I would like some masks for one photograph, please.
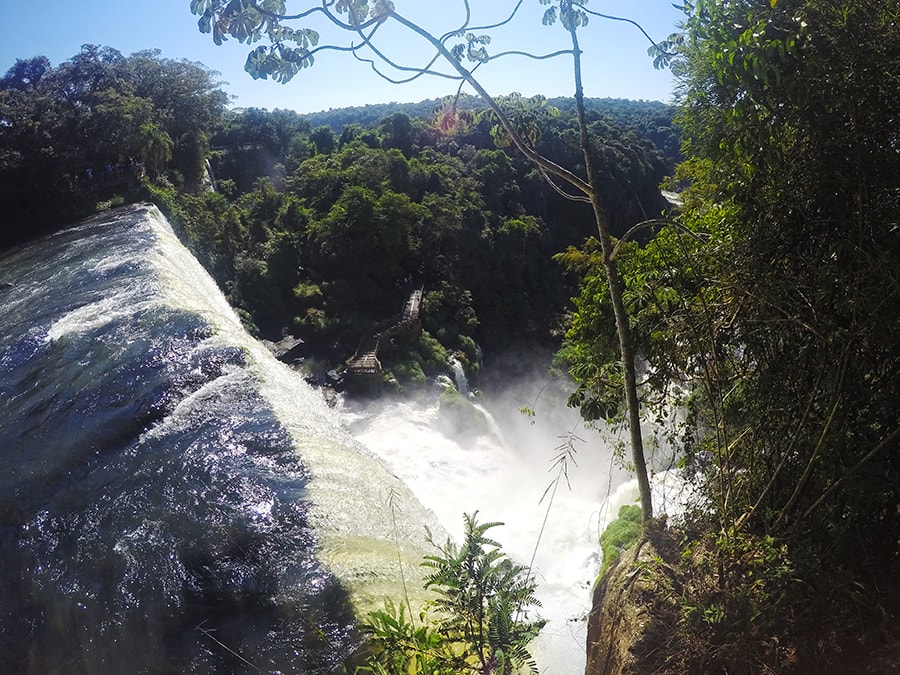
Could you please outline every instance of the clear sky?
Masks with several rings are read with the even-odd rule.
[[[197,29],[197,17],[190,13],[190,0],[0,0],[0,24],[5,29],[0,45],[0,73],[5,73],[17,60],[43,55],[55,66],[77,54],[84,43],[112,47],[126,55],[145,49],[159,48],[163,58],[196,60],[218,73],[235,107],[288,108],[303,113],[369,103],[412,102],[454,93],[456,84],[439,78],[422,78],[410,84],[393,85],[374,75],[368,65],[345,53],[325,52],[319,55],[313,68],[302,71],[288,84],[253,79],[242,69],[250,47],[231,40],[219,47]],[[647,54],[648,41],[633,25],[594,18],[580,34],[584,53],[585,95],[589,96],[671,101],[673,82],[668,71],[655,71]],[[517,56],[488,62],[477,73],[490,93],[557,96],[572,95],[574,88],[568,59],[539,62]],[[540,23],[544,8],[537,0],[525,0],[515,23],[495,33],[491,54],[512,48],[544,53],[566,48],[566,35],[560,26],[546,27]],[[595,11],[629,18],[640,23],[655,40],[672,34],[681,16],[669,0],[591,0],[586,6]],[[460,0],[394,0],[395,8],[441,34],[456,27],[465,14]],[[418,67],[428,61],[415,36],[380,30],[378,43],[393,58]],[[515,3],[511,0],[470,0],[474,25],[491,24],[505,17]],[[288,12],[295,12],[316,2],[287,0]],[[329,36],[321,29],[323,42]]]

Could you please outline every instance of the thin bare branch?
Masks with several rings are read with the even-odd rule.
[[[669,226],[673,227],[679,231],[686,234],[699,241],[703,241],[703,237],[678,223],[664,218],[646,220],[637,224],[630,228],[616,243],[611,254],[610,259],[615,260],[620,250],[621,246],[629,241],[638,231],[651,227],[662,227]]]
[[[653,502],[643,444],[640,414],[640,401],[637,390],[636,360],[628,312],[624,303],[624,285],[618,271],[616,261],[612,258],[613,246],[610,233],[607,208],[600,192],[593,187],[601,184],[598,176],[592,143],[588,128],[585,109],[581,59],[582,52],[578,41],[576,24],[570,21],[567,27],[571,39],[573,55],[574,95],[587,181],[591,189],[586,194],[590,197],[601,245],[609,295],[613,309],[622,367],[627,419],[634,469],[639,488],[643,524],[649,523],[653,516]]]
[[[371,40],[381,23],[366,36],[362,31],[357,31],[364,42],[358,47],[367,46],[382,61],[395,70],[402,72],[412,72],[416,74],[408,78],[400,79],[391,78],[380,70],[373,59],[366,59],[353,52],[358,60],[368,63],[374,72],[383,79],[394,84],[402,84],[414,81],[424,75],[429,75],[457,81],[461,78],[457,75],[453,75],[430,69],[441,57],[440,53],[436,52],[432,59],[424,67],[406,66],[396,63],[373,44]]]
[[[758,497],[752,507],[738,518],[733,527],[736,534],[742,527],[757,510],[771,491],[788,460],[793,454],[795,445],[801,437],[799,431],[803,428],[816,399],[815,393],[818,389],[827,364],[823,361],[816,376],[816,380],[811,393],[807,400],[805,409],[796,427],[797,432],[792,435],[789,443],[767,484]]]
[[[338,27],[348,31],[364,30],[377,24],[382,23],[385,19],[387,15],[382,14],[371,18],[357,25],[347,23],[338,18],[329,8],[334,5],[334,1],[323,0],[321,7],[315,7],[295,15],[282,15],[265,10],[259,7],[257,0],[248,0],[249,6],[264,16],[281,21],[287,21],[296,20],[308,17],[314,14],[321,14]]]
[[[375,60],[371,59],[365,58],[354,52],[354,57],[358,60],[368,64],[373,72],[379,77],[392,84],[404,84],[412,82],[421,77],[427,75],[458,81],[462,85],[465,81],[459,76],[424,69],[420,69],[412,67],[406,68],[400,68],[391,64],[395,69],[416,72],[412,76],[402,79],[395,79],[386,74],[379,69]]]
[[[609,20],[618,21],[628,23],[636,27],[660,54],[671,56],[676,56],[676,54],[665,51],[660,45],[661,43],[654,40],[639,23],[631,19],[604,14],[587,9],[584,5],[577,1],[572,3],[578,6],[581,10],[590,15]]]
[[[307,51],[307,56],[313,56],[319,52],[328,51],[333,51],[354,53],[364,45],[357,45],[355,46],[352,44],[348,46],[330,45],[331,44],[320,46]],[[273,45],[279,48],[283,48],[283,43],[280,42]]]
[[[546,60],[565,55],[572,55],[572,50],[561,50],[551,53],[540,55],[529,52],[514,50],[510,51],[502,52],[489,57],[489,60],[496,60],[502,57],[511,56],[521,56],[535,60]]]
[[[293,15],[282,15],[271,12],[258,6],[257,0],[248,0],[249,6],[262,15],[272,19],[280,20],[295,20],[305,18],[314,14],[319,13],[328,12],[327,7],[333,4],[333,2],[323,2],[321,7],[314,7],[299,14]]]
[[[574,195],[567,192],[557,185],[552,178],[543,167],[538,166],[538,170],[541,175],[549,186],[562,197],[570,201],[577,201],[579,202],[590,203],[590,199],[586,196],[582,195]]]
[[[530,161],[568,182],[586,195],[593,195],[593,188],[589,183],[578,176],[541,155],[524,140],[501,108],[469,70],[464,67],[449,51],[441,41],[416,24],[396,12],[392,12],[391,17],[405,27],[426,40],[440,53],[443,58],[455,68],[460,75],[482,98],[496,115],[504,129],[509,135],[517,149],[525,155]]]
[[[444,34],[440,39],[442,43],[446,40],[456,35],[460,35],[466,30],[471,19],[471,10],[469,0],[463,0],[466,13],[466,17],[465,20],[461,26],[453,31]]]
[[[202,627],[205,620],[195,628],[200,632],[200,633],[224,649],[242,662],[258,672],[262,672],[261,669],[245,658],[240,654],[219,640],[213,635],[214,629],[206,628]]]
[[[471,9],[468,0],[464,0],[464,4],[466,11],[466,18],[462,25],[456,29],[446,33],[438,39],[443,43],[455,36],[459,36],[465,31],[478,31],[489,30],[504,26],[512,21],[515,17],[524,0],[519,0],[507,18],[494,24],[472,27],[468,25],[471,20]]]
[[[467,30],[474,31],[490,30],[498,28],[510,23],[515,17],[524,1],[525,0],[519,0],[507,18],[497,23],[483,26],[472,27]]]

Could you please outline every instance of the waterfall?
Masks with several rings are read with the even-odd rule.
[[[119,209],[0,256],[0,389],[3,393],[0,442],[0,649],[11,672],[329,672],[357,650],[356,617],[388,595],[399,596],[399,561],[408,580],[418,579],[426,524],[440,533],[440,524],[384,465],[346,432],[314,391],[247,334],[209,276],[180,243],[154,206]],[[402,513],[391,513],[387,499],[393,496],[405,505]]]
[[[177,239],[157,208],[141,206],[117,209],[41,240],[0,254],[0,522],[0,649],[9,672],[332,672],[358,649],[357,618],[387,597],[401,597],[401,569],[414,606],[424,602],[419,561],[426,552],[425,526],[439,539],[461,536],[463,512],[479,511],[479,520],[506,523],[490,533],[518,563],[533,565],[546,626],[533,647],[542,673],[560,675],[583,671],[590,588],[599,567],[598,536],[620,504],[635,500],[634,484],[614,463],[612,446],[563,405],[564,395],[534,378],[510,384],[504,396],[495,388],[470,409],[441,409],[438,401],[349,403],[330,410],[315,391],[247,334],[210,277]],[[568,484],[552,461],[569,431],[585,440],[573,442],[578,466],[568,466]],[[459,393],[469,393],[460,363],[453,366]]]
[[[467,377],[462,363],[456,358],[451,356],[448,360],[452,373],[454,383],[458,392],[464,397],[468,397],[471,393]]]

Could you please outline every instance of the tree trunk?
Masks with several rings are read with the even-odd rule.
[[[652,500],[648,474],[643,447],[640,419],[640,405],[637,390],[634,349],[629,319],[623,300],[623,285],[618,273],[609,227],[608,213],[599,192],[593,149],[587,127],[581,71],[581,55],[575,27],[571,26],[569,30],[572,38],[574,67],[576,107],[588,182],[591,186],[590,198],[599,235],[610,296],[613,308],[623,370],[627,421],[629,429],[632,458],[639,489],[644,524],[653,517]]]

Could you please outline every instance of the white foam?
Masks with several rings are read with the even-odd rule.
[[[534,556],[533,573],[538,584],[537,595],[543,605],[537,613],[549,621],[532,649],[544,673],[573,673],[583,670],[585,662],[586,617],[591,605],[590,588],[599,570],[598,536],[606,520],[598,513],[609,478],[601,474],[589,475],[570,465],[571,491],[562,478],[554,494],[544,492],[557,475],[550,461],[560,440],[534,429],[529,440],[533,447],[524,447],[521,433],[500,424],[498,432],[454,438],[443,432],[438,406],[396,401],[374,412],[348,413],[347,418],[359,439],[385,460],[427,508],[432,509],[457,542],[462,536],[463,514],[479,511],[479,522],[500,521],[506,524],[490,531],[490,536],[503,544],[503,550],[520,564],[529,564]],[[581,447],[581,452],[603,452],[608,467],[609,452],[602,449]],[[595,466],[605,461],[585,462]]]

